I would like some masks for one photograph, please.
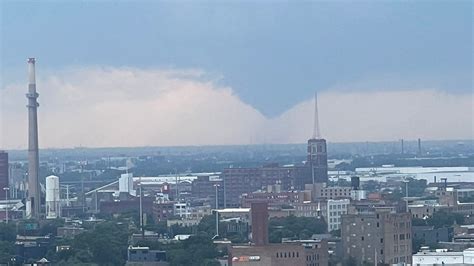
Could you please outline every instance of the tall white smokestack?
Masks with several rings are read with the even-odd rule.
[[[38,218],[40,213],[40,204],[41,204],[39,180],[39,166],[38,133],[37,111],[38,105],[37,99],[39,95],[36,91],[35,70],[35,58],[28,58],[28,92],[26,96],[28,100],[28,124],[29,122],[28,131],[28,181],[27,212],[26,214],[28,218]]]

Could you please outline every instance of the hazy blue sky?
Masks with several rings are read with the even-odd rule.
[[[18,1],[0,0],[1,17],[0,34],[0,148],[26,148],[26,57],[37,57],[37,82],[40,95],[39,123],[40,147],[181,145],[277,143],[303,143],[312,135],[313,105],[312,98],[315,90],[319,91],[321,132],[330,141],[367,141],[409,139],[474,139],[473,44],[472,39],[473,1],[173,1]]]
[[[429,87],[451,92],[467,92],[472,90],[472,1],[299,1],[181,1],[41,1],[3,1],[1,1],[1,64],[4,84],[23,78],[25,69],[25,57],[36,56],[42,69],[57,70],[67,66],[85,66],[89,65],[148,68],[194,68],[203,70],[213,78],[218,78],[221,85],[231,86],[241,99],[271,117],[278,115],[297,103],[310,97],[314,90],[347,89],[412,89]]]

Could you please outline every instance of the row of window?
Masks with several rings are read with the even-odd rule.
[[[336,212],[331,212],[330,211],[329,216],[338,216],[348,213],[345,211],[338,211]]]
[[[394,248],[394,253],[397,254],[400,250],[400,253],[404,253],[405,251],[409,251],[409,246],[407,245],[399,245],[401,246],[395,245]]]
[[[299,252],[294,252],[295,251],[291,252],[277,252],[276,255],[277,258],[290,258],[299,257]]]
[[[409,261],[409,257],[397,257],[392,260],[394,261],[390,263],[395,263],[395,264],[400,262],[400,263],[404,262],[408,262]]]
[[[334,209],[347,209],[348,204],[339,204],[337,205],[329,205],[329,209],[331,210]]]
[[[398,234],[400,235],[396,234],[394,236],[394,241],[397,242],[398,240],[402,240],[409,239],[411,238],[411,234],[409,233],[405,234]]]
[[[312,255],[308,255],[306,258],[307,261],[310,261],[319,260],[319,254],[314,254]]]

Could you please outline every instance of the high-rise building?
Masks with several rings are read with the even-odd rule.
[[[28,100],[28,120],[29,124],[28,129],[28,194],[26,208],[28,218],[34,218],[39,217],[41,202],[41,192],[39,182],[39,157],[38,134],[37,109],[39,105],[37,99],[39,95],[36,91],[35,70],[35,58],[28,58],[28,78],[29,76],[28,92],[26,96]]]
[[[264,201],[258,202],[251,202],[251,220],[252,242],[257,246],[268,245],[269,242],[268,237],[268,217],[269,219],[268,210],[268,204]]]
[[[411,217],[410,213],[395,213],[384,211],[370,213],[363,213],[342,215],[341,235],[344,257],[347,259],[351,257],[356,260],[359,264],[366,262],[373,265],[375,261],[382,264],[394,264],[403,263],[410,264],[412,256]]]
[[[9,187],[9,168],[8,157],[8,153],[4,151],[0,151],[0,198],[1,200],[5,199],[5,198],[7,191],[3,189]]]
[[[307,164],[311,169],[312,183],[327,182],[328,178],[328,169],[327,152],[327,148],[326,139],[322,138],[320,133],[318,107],[317,94],[315,94],[315,104],[314,125],[313,134],[312,138],[308,140],[307,149]]]

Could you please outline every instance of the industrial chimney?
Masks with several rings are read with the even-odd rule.
[[[39,105],[37,99],[39,95],[36,91],[35,72],[35,58],[28,58],[28,92],[26,96],[28,100],[28,143],[28,188],[26,212],[27,218],[38,218],[40,213],[40,204],[41,204],[39,180],[39,162],[38,139],[37,109]]]

